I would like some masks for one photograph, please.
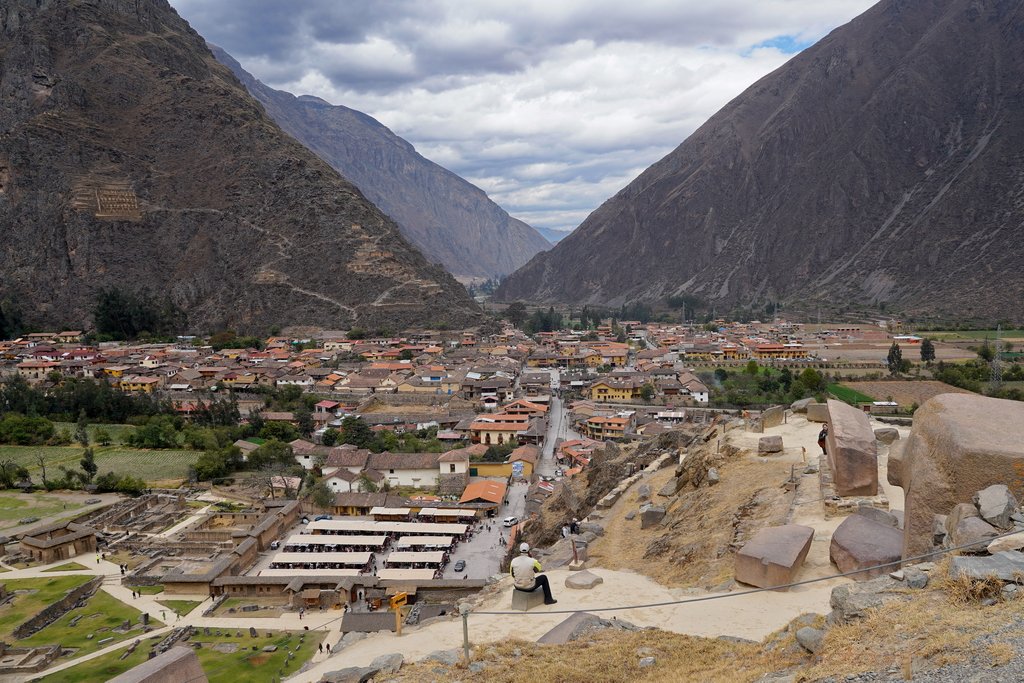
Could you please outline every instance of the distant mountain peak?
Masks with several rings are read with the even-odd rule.
[[[215,56],[230,68],[281,127],[350,180],[373,202],[396,221],[405,236],[431,259],[459,277],[490,278],[508,274],[551,245],[536,229],[510,216],[477,187],[419,154],[410,143],[367,114],[308,95],[295,96],[269,87],[244,70],[238,62],[221,49],[211,46]]]

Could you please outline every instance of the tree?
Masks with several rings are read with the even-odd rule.
[[[312,503],[322,510],[329,510],[333,505],[335,498],[335,494],[323,480],[319,480],[312,487],[308,489],[308,495]]]
[[[46,459],[44,455],[38,452],[35,458],[36,464],[40,467],[43,486],[45,487],[47,482],[46,467]]]
[[[655,394],[655,388],[652,384],[648,383],[644,383],[640,389],[640,398],[646,402],[650,402],[654,398]]]
[[[506,317],[516,328],[521,328],[526,320],[527,316],[527,312],[525,304],[521,301],[515,301],[509,305],[505,312]]]
[[[339,431],[333,428],[329,428],[322,434],[321,441],[322,445],[329,447],[333,447],[337,442],[340,435]]]
[[[978,349],[977,354],[979,358],[986,362],[991,362],[993,359],[995,354],[992,346],[987,338],[984,341],[982,346]]]
[[[88,424],[84,409],[80,411],[76,427],[75,436],[75,440],[79,442],[82,446],[88,446],[90,442],[87,428]]]
[[[295,411],[294,415],[299,432],[305,437],[309,437],[312,433],[315,427],[312,415],[309,409],[304,406],[302,406]]]
[[[935,350],[933,342],[929,337],[922,340],[920,351],[920,357],[922,362],[929,363],[935,360]]]
[[[902,362],[902,350],[898,343],[894,341],[889,349],[887,357],[887,366],[891,375],[895,376],[899,374]]]
[[[398,360],[403,361],[409,361],[413,360],[414,356],[413,351],[409,349],[402,349],[399,354]]]
[[[360,448],[368,448],[370,444],[374,441],[374,435],[367,423],[360,418],[355,416],[348,416],[343,419],[342,426],[342,443],[354,445]]]
[[[86,448],[80,461],[80,466],[84,474],[84,479],[86,483],[91,482],[98,470],[98,467],[95,461],[94,454],[91,448]]]
[[[361,492],[374,493],[378,491],[377,485],[364,473],[358,478],[358,487]]]
[[[102,446],[109,446],[112,442],[112,438],[110,434],[106,429],[102,427],[98,427],[95,431],[95,439],[98,444]]]
[[[252,469],[262,469],[272,464],[291,465],[296,465],[292,447],[288,444],[272,438],[250,453],[248,457],[248,461]]]
[[[756,360],[750,359],[747,363],[745,367],[745,373],[752,376],[756,376],[758,373],[758,364]]]

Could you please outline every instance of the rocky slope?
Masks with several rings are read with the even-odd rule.
[[[728,305],[784,300],[879,304],[923,314],[1009,318],[1024,315],[1024,261],[1020,247],[1024,228],[1024,8],[1017,0],[884,0],[743,92],[670,153],[596,210],[574,233],[515,273],[498,292],[499,298],[612,304],[692,292],[723,309]]]
[[[30,325],[88,325],[96,292],[107,287],[166,293],[188,313],[192,328],[264,329],[273,324],[397,326],[438,322],[459,325],[476,321],[479,312],[462,287],[405,241],[392,221],[328,165],[281,130],[165,0],[73,0],[51,3],[17,0],[0,5],[0,220],[4,239],[0,247],[0,295],[18,300]]]
[[[217,59],[229,67],[280,126],[350,180],[375,204],[396,221],[406,237],[431,260],[440,263],[457,276],[491,278],[509,274],[539,252],[550,248],[550,243],[529,225],[510,216],[481,190],[458,176],[423,157],[408,143],[372,117],[344,106],[335,106],[313,96],[299,96],[270,88],[245,71],[238,62],[220,48],[210,46]]]

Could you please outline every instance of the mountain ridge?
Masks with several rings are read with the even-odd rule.
[[[246,71],[237,60],[220,47],[210,44],[214,56],[232,71],[281,127],[356,185],[377,206],[396,221],[406,237],[430,258],[440,263],[457,276],[469,278],[488,278],[506,275],[525,263],[535,254],[552,246],[539,231],[511,216],[489,198],[483,190],[418,153],[414,146],[368,114],[342,105],[333,105],[318,97],[291,93],[271,88]]]
[[[1023,109],[1019,74],[1024,69],[1021,6],[1008,0],[884,0],[746,89],[668,154],[593,212],[572,234],[506,279],[496,296],[501,299],[614,305],[690,293],[722,308],[772,301],[880,305],[925,316],[1023,316],[1020,238],[1024,236]]]
[[[20,303],[28,325],[88,325],[96,295],[109,287],[162,293],[186,311],[193,329],[263,330],[275,324],[390,327],[439,323],[464,326],[480,319],[481,313],[460,284],[407,243],[393,222],[369,202],[357,188],[278,127],[229,70],[214,59],[202,38],[163,0],[75,0],[51,4],[14,0],[0,10],[0,219],[6,238],[0,248],[0,295]]]

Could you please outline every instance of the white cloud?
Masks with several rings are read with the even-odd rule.
[[[681,142],[706,119],[753,82],[791,57],[770,44],[806,44],[871,6],[871,0],[718,0],[713,3],[691,0],[521,0],[517,2],[490,0],[426,0],[399,2],[309,0],[286,13],[275,0],[171,0],[178,10],[210,41],[219,44],[268,85],[355,108],[371,115],[414,144],[421,153],[480,186],[510,213],[537,226],[570,230],[598,205]]]

